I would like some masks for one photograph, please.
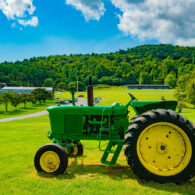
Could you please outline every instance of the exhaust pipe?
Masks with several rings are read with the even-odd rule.
[[[92,78],[90,75],[89,80],[89,85],[87,87],[88,101],[88,106],[93,106],[93,89],[92,82]]]

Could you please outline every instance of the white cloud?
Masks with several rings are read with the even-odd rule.
[[[24,26],[29,26],[27,25],[32,26],[37,26],[38,24],[38,18],[34,16],[34,18],[33,16],[31,20],[18,20],[19,24],[23,25]]]
[[[4,14],[10,19],[14,19],[16,17],[24,17],[25,15],[25,13],[29,13],[31,16],[35,10],[35,8],[32,4],[32,0],[0,0],[2,1],[2,5],[3,5],[1,8]]]
[[[66,0],[66,4],[71,5],[76,8],[76,9],[81,11],[84,16],[86,20],[87,21],[91,19],[99,20],[101,16],[103,16],[105,11],[104,4],[101,0]]]
[[[12,28],[16,28],[17,27],[16,23],[12,23],[11,26]]]
[[[0,11],[1,9],[4,15],[10,20],[15,20],[20,24],[25,26],[29,25],[34,26],[38,25],[38,18],[34,16],[32,16],[35,10],[35,8],[32,3],[34,1],[32,0],[0,0]]]
[[[117,27],[126,34],[137,37],[141,40],[148,39],[148,40],[153,39],[157,40],[162,43],[172,43],[182,45],[188,45],[195,46],[195,13],[194,9],[195,5],[195,0],[161,0],[163,1],[155,0],[111,0],[112,4],[117,8],[123,13],[118,15],[120,21]],[[82,12],[86,20],[94,19],[99,20],[105,11],[103,0],[66,0],[66,3],[71,5]]]
[[[186,46],[195,46],[195,38],[191,38],[193,39],[178,39],[176,42],[177,45]]]
[[[122,31],[128,35],[136,36],[140,39],[155,39],[162,43],[174,43],[180,45],[191,45],[195,46],[195,10],[194,12],[195,4],[195,0],[165,0],[161,1],[155,0],[111,0],[114,6],[118,8],[123,12],[119,16],[120,22],[117,27]]]
[[[180,45],[188,45],[195,46],[195,13],[194,9],[195,5],[195,0],[125,0],[110,0],[116,8],[120,9],[119,20],[118,28],[126,34],[132,36],[138,37],[140,40],[149,39],[153,39],[157,40],[162,43],[172,43]],[[38,18],[33,15],[35,8],[33,4],[33,0],[0,0],[0,9],[5,15],[9,20],[13,20],[12,26],[14,29],[19,23],[19,26],[38,26]],[[81,11],[86,20],[87,21],[91,19],[98,20],[104,15],[105,10],[103,0],[65,0],[65,4],[71,5],[77,10]]]

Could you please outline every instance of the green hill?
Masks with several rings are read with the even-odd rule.
[[[160,44],[162,45],[144,45],[125,50],[120,50],[116,52],[104,54],[97,54],[95,53],[82,55],[81,54],[65,56],[67,55],[59,55],[44,57],[35,57],[21,61],[0,63],[0,82],[5,82],[10,85],[37,86],[42,86],[46,78],[53,78],[55,85],[61,81],[67,83],[76,79],[77,75],[79,76],[79,80],[85,84],[87,82],[89,74],[93,76],[94,84],[101,83],[112,85],[137,84],[135,83],[146,84],[163,84],[166,77],[171,74],[177,79],[180,76],[190,72],[195,69],[195,47],[184,47]]]

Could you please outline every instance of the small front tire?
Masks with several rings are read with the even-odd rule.
[[[78,157],[83,155],[83,145],[80,143],[77,144],[77,143],[72,142],[69,144],[73,145],[72,149],[69,151],[68,147],[64,147],[65,152],[70,156],[74,157]]]
[[[64,149],[59,145],[51,143],[50,143],[42,146],[37,152],[34,159],[34,165],[37,171],[39,172],[43,172],[54,175],[63,174],[67,167],[68,163],[68,157]]]
[[[83,154],[83,145],[81,143],[77,145],[78,152],[76,156],[82,156]]]

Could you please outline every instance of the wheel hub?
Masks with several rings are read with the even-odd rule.
[[[188,164],[191,158],[192,150],[190,141],[188,137],[182,129],[175,125],[171,123],[165,122],[159,122],[151,125],[144,129],[140,135],[137,142],[137,150],[138,156],[143,166],[151,172],[158,175],[165,176],[169,176],[174,175],[182,171]]]
[[[44,152],[41,157],[40,160],[40,165],[44,171],[49,172],[55,172],[58,168],[60,164],[60,160],[58,155],[53,151],[46,151],[48,152]]]
[[[167,153],[168,152],[167,145],[166,143],[157,143],[156,145],[156,149],[158,153],[163,154]]]
[[[52,160],[48,160],[48,164],[52,164]]]

